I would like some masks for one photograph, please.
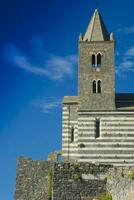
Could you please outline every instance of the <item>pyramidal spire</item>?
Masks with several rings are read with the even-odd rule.
[[[82,40],[85,41],[108,41],[110,40],[110,36],[107,30],[100,14],[98,10],[96,9],[89,24],[86,32],[85,35],[84,35]]]

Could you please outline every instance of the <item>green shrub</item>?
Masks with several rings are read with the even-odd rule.
[[[79,169],[79,164],[76,162],[75,162],[71,164],[71,166],[73,170],[74,171],[78,171]]]
[[[121,172],[120,173],[121,177],[124,177],[125,176],[124,171],[123,167],[122,169],[121,167]]]
[[[110,193],[104,193],[100,195],[99,200],[112,200],[112,197]]]
[[[134,170],[130,171],[128,173],[128,178],[133,179],[134,179]]]
[[[72,177],[75,181],[81,181],[82,179],[81,175],[78,173],[74,173]]]

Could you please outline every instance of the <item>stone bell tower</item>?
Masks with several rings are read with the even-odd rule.
[[[114,55],[115,43],[113,33],[109,34],[105,26],[101,16],[96,9],[85,34],[80,34],[79,41],[79,66],[78,85],[79,107],[80,110],[89,110],[94,111],[99,110],[103,111],[108,110],[115,110],[115,76]]]

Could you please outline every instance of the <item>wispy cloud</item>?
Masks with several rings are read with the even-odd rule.
[[[126,27],[118,29],[117,32],[128,34],[130,34],[134,33],[134,25],[132,26]]]
[[[129,48],[125,53],[125,59],[134,57],[134,46],[133,46]]]
[[[48,113],[54,109],[60,108],[62,104],[62,103],[61,99],[57,99],[53,97],[48,97],[50,98],[45,98],[42,100],[37,100],[32,102],[31,104],[35,107],[39,108],[43,113]]]
[[[134,46],[131,47],[125,51],[122,55],[122,57],[121,62],[117,63],[116,68],[116,72],[119,76],[126,77],[127,75],[127,73],[132,72],[134,72]]]
[[[58,56],[54,54],[47,53],[44,47],[42,40],[39,38],[34,38],[32,41],[33,46],[32,47],[29,54],[24,52],[15,45],[12,44],[8,44],[4,46],[4,51],[5,61],[12,65],[22,69],[26,71],[35,75],[41,76],[45,76],[53,80],[61,80],[65,77],[72,77],[77,63],[77,55]]]

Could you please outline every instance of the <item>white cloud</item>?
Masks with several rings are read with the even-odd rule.
[[[126,27],[118,29],[117,32],[122,32],[123,33],[130,34],[134,33],[134,26],[129,26],[131,27]]]
[[[65,77],[72,77],[77,63],[77,55],[58,56],[56,55],[47,53],[44,48],[43,44],[41,40],[37,38],[35,40],[35,37],[32,41],[33,47],[35,49],[30,49],[33,54],[32,56],[29,56],[29,54],[23,53],[17,46],[10,44],[5,45],[4,49],[5,61],[11,64],[12,65],[22,69],[30,73],[40,76],[45,76],[53,80],[61,80]]]
[[[49,113],[51,110],[56,109],[61,107],[62,103],[63,102],[59,99],[55,99],[57,98],[49,97],[51,98],[45,98],[42,100],[37,100],[32,102],[31,104],[36,107],[40,109],[41,111],[45,113]]]
[[[134,55],[134,46],[130,47],[125,53],[125,57],[129,58],[127,57],[133,57]]]
[[[134,46],[133,46],[128,49],[122,54],[122,58],[121,62],[117,63],[116,70],[116,72],[119,76],[126,77],[128,72],[134,72]]]

